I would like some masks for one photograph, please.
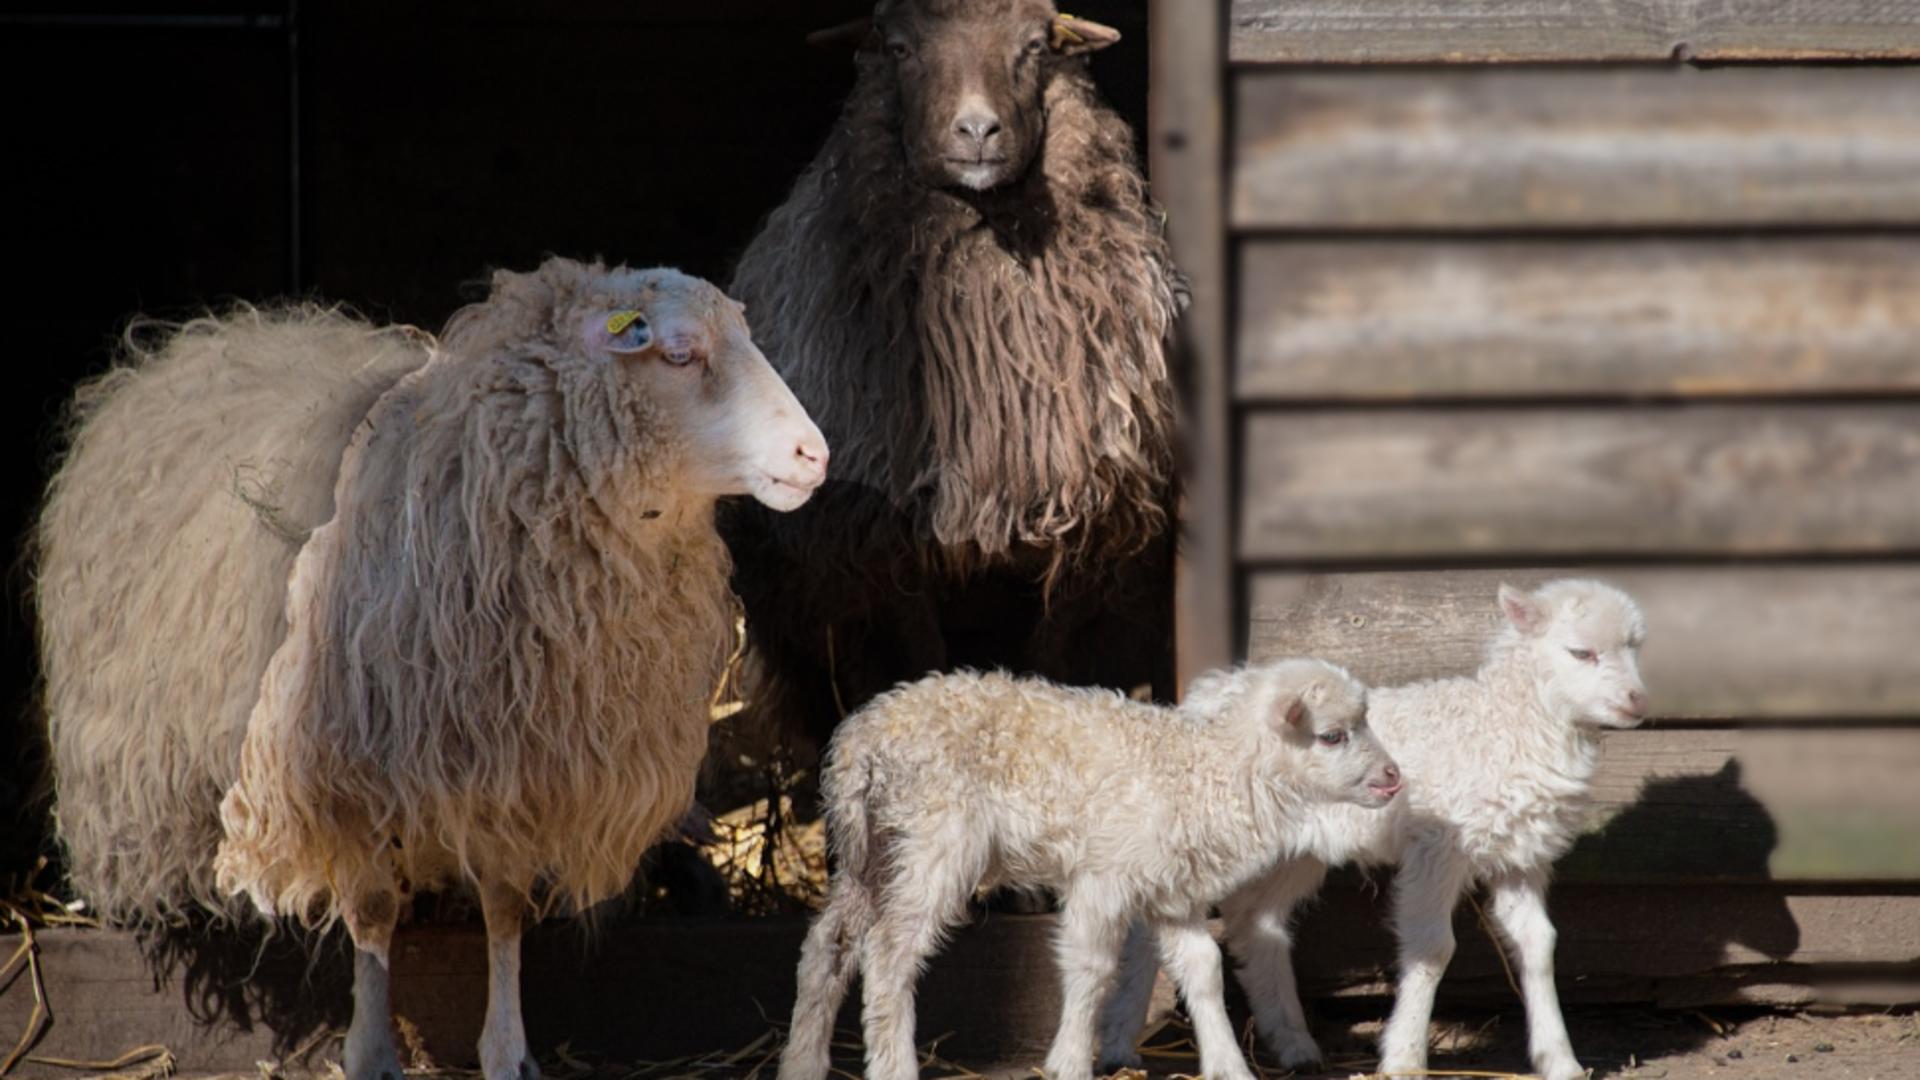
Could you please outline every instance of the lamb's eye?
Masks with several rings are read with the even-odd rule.
[[[701,354],[691,346],[671,347],[663,351],[662,356],[666,363],[675,366],[687,366],[701,359]]]
[[[1576,648],[1569,648],[1568,651],[1571,656],[1577,660],[1584,662],[1591,662],[1595,660],[1595,653],[1591,650]]]
[[[913,52],[912,47],[904,41],[895,40],[889,43],[888,47],[891,54],[896,60],[904,60],[909,58]]]
[[[1036,36],[1027,42],[1024,48],[1024,53],[1029,56],[1037,56],[1045,52],[1047,48],[1047,39],[1043,36]]]
[[[1342,729],[1318,733],[1317,737],[1320,743],[1327,746],[1338,746],[1348,742],[1348,733]]]

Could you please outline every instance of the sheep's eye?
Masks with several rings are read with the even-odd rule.
[[[1576,648],[1569,648],[1568,651],[1571,656],[1577,660],[1584,662],[1592,662],[1595,658],[1595,653],[1591,650]]]
[[[913,51],[910,45],[903,41],[896,40],[889,43],[888,47],[891,54],[896,60],[904,60],[910,57]]]
[[[1047,39],[1042,36],[1037,36],[1027,42],[1024,48],[1024,53],[1028,56],[1037,56],[1045,52],[1047,48]]]
[[[666,363],[677,367],[690,365],[701,358],[699,352],[690,346],[683,346],[664,350],[662,356]]]
[[[1348,733],[1342,729],[1318,733],[1317,737],[1320,743],[1327,746],[1338,746],[1348,742]]]

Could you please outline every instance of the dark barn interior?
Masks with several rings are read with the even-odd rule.
[[[297,297],[345,303],[374,318],[436,328],[491,266],[528,267],[546,253],[679,268],[721,281],[762,217],[776,205],[827,132],[854,72],[846,51],[808,47],[806,33],[864,13],[862,0],[718,0],[703,4],[594,0],[546,5],[509,0],[121,3],[0,4],[0,98],[5,104],[8,165],[0,170],[6,249],[24,264],[16,330],[23,384],[7,397],[4,529],[17,554],[41,497],[63,404],[76,383],[110,365],[120,333],[136,313],[174,320],[235,302]],[[7,749],[0,778],[0,880],[26,872],[47,847],[28,566],[17,557],[8,580],[3,673]],[[1100,0],[1074,9],[1122,29],[1126,39],[1092,59],[1097,81],[1139,132],[1146,128],[1146,5]]]

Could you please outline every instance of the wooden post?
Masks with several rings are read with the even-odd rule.
[[[1184,417],[1187,428],[1187,481],[1182,510],[1183,544],[1176,566],[1176,671],[1181,687],[1202,671],[1234,662],[1235,652],[1231,515],[1231,406],[1227,349],[1227,269],[1224,206],[1224,2],[1201,0],[1152,0],[1150,11],[1150,81],[1149,166],[1155,195],[1167,212],[1175,259],[1192,281],[1192,303],[1181,325],[1181,348],[1186,367]]]

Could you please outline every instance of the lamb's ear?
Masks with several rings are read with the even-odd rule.
[[[1122,37],[1118,30],[1106,25],[1066,14],[1057,14],[1052,22],[1050,29],[1051,47],[1057,54],[1070,56],[1096,51],[1117,43]]]
[[[844,23],[810,32],[805,39],[808,45],[821,48],[838,47],[858,47],[866,40],[873,28],[873,17],[864,16]]]
[[[1290,731],[1298,731],[1303,729],[1307,715],[1306,705],[1303,697],[1298,695],[1289,695],[1275,703],[1270,719],[1270,724],[1273,730],[1283,735]]]
[[[1502,612],[1510,623],[1523,633],[1531,635],[1538,634],[1546,627],[1546,611],[1535,597],[1503,583],[1498,589],[1498,599]]]

